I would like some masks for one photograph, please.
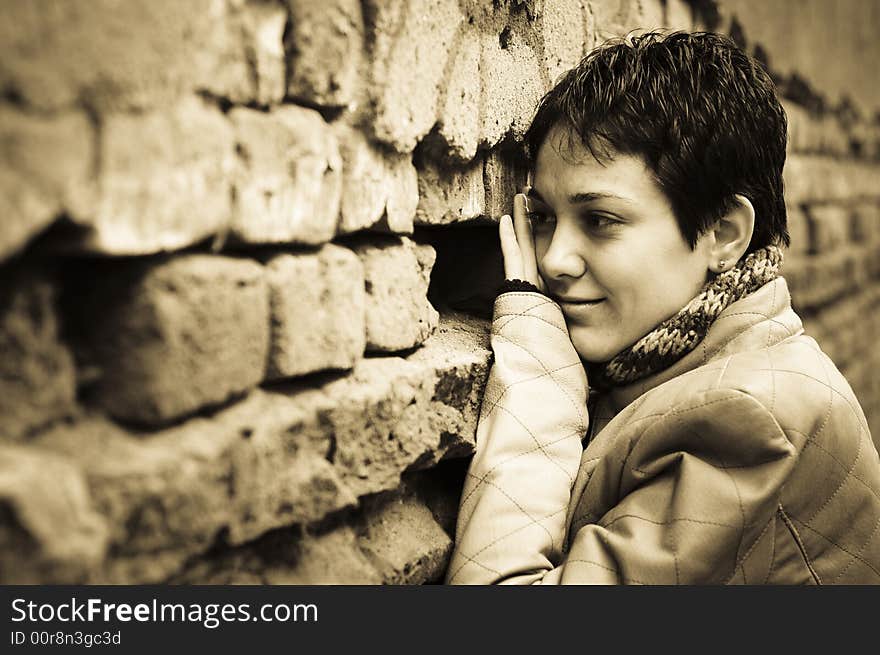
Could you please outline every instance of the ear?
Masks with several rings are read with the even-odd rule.
[[[710,229],[711,239],[709,250],[710,263],[708,268],[716,274],[730,269],[745,253],[751,240],[754,228],[755,216],[755,210],[750,200],[738,193],[735,197],[735,205]]]

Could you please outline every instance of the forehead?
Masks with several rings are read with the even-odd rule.
[[[581,142],[577,134],[566,128],[554,127],[549,133],[538,151],[533,172],[532,187],[548,202],[558,203],[574,196],[588,194],[615,196],[639,203],[666,203],[666,199],[653,174],[641,156],[618,153],[612,149],[600,152],[601,161]]]

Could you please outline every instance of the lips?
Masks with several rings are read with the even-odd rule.
[[[567,319],[579,319],[588,317],[594,310],[604,302],[604,298],[586,300],[561,297],[555,297]]]

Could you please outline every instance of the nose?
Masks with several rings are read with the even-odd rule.
[[[562,225],[558,225],[545,252],[540,257],[539,262],[542,276],[547,279],[561,280],[565,278],[578,279],[587,272],[587,264],[578,246],[576,235],[568,234]]]

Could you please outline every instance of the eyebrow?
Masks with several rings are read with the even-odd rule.
[[[573,194],[568,197],[569,204],[579,204],[604,199],[610,199],[619,200],[625,202],[631,202],[627,198],[613,194],[593,192],[588,193],[583,192]],[[531,187],[527,194],[531,198],[546,205],[547,203],[538,191]]]

